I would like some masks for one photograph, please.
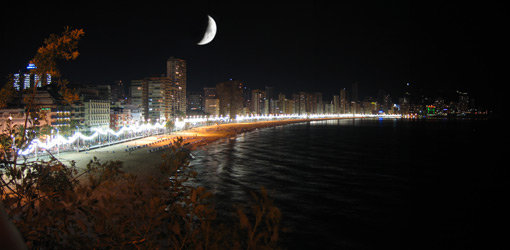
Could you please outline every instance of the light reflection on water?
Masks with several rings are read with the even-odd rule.
[[[428,160],[416,162],[415,158],[422,159],[423,149],[441,142],[451,143],[451,138],[445,138],[449,130],[435,127],[437,134],[431,133],[426,138],[422,137],[423,125],[416,126],[403,120],[385,120],[347,119],[295,124],[257,130],[239,135],[234,139],[224,139],[208,145],[205,149],[194,153],[195,157],[190,164],[198,174],[195,184],[204,186],[214,194],[220,218],[229,214],[234,204],[246,204],[249,198],[248,192],[263,187],[271,191],[275,202],[282,212],[284,225],[293,231],[282,236],[283,245],[291,249],[309,249],[318,247],[359,249],[372,248],[400,248],[410,229],[417,229],[409,224],[421,203],[412,198],[425,192],[417,180],[427,183],[436,181],[414,176],[416,171],[428,165]],[[431,191],[441,193],[440,188],[450,188],[442,183],[438,185],[443,185]],[[473,139],[461,137],[462,141]]]

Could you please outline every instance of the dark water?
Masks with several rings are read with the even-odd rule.
[[[214,193],[218,210],[226,213],[232,210],[232,204],[245,204],[249,199],[248,191],[264,187],[273,192],[272,196],[283,215],[283,226],[291,230],[282,235],[282,247],[290,249],[470,249],[484,248],[500,242],[504,235],[494,228],[502,220],[504,199],[503,186],[506,163],[499,162],[508,147],[497,145],[505,134],[498,129],[503,127],[492,121],[438,120],[408,120],[350,119],[296,124],[258,130],[240,135],[236,138],[218,141],[195,153],[195,159],[190,163],[198,173],[197,182]]]

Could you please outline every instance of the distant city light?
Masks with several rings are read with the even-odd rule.
[[[181,130],[188,124],[197,125],[197,123],[202,123],[202,125],[206,125],[208,121],[225,123],[232,122],[254,122],[262,120],[276,120],[299,119],[310,119],[333,118],[351,118],[366,117],[373,118],[377,117],[384,118],[399,118],[403,116],[399,115],[380,114],[374,115],[352,114],[305,114],[301,115],[295,114],[290,115],[284,114],[274,115],[239,115],[234,119],[232,119],[228,116],[200,116],[188,117],[184,119],[175,121],[175,128]],[[99,128],[93,128],[94,134],[87,136],[78,131],[72,136],[65,138],[61,135],[58,135],[44,142],[38,139],[34,139],[28,147],[24,150],[19,149],[18,153],[25,156],[34,152],[36,148],[39,148],[48,150],[56,146],[63,144],[71,144],[80,139],[86,141],[93,140],[100,135],[112,135],[117,137],[126,132],[141,132],[156,129],[160,129],[165,128],[164,124],[158,122],[153,125],[151,124],[140,124],[124,126],[118,131],[114,131],[109,128],[105,129]]]
[[[29,64],[27,67],[27,69],[35,69],[38,68],[34,65],[36,64],[30,63]]]
[[[111,129],[93,128],[94,134],[87,136],[81,133],[82,132],[77,132],[72,136],[67,139],[60,135],[58,135],[51,140],[47,140],[46,142],[43,142],[38,139],[34,139],[28,147],[24,150],[20,150],[17,152],[21,155],[27,155],[33,152],[37,148],[47,149],[48,150],[58,145],[65,144],[69,144],[73,143],[77,140],[80,139],[85,141],[89,141],[94,139],[100,135],[106,135],[110,134],[117,137],[126,132],[140,132],[148,130],[164,128],[164,125],[160,123],[153,124],[155,125],[149,124],[135,125],[125,126],[116,132]]]

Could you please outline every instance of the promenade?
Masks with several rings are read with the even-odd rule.
[[[53,154],[62,162],[68,165],[71,161],[75,161],[79,170],[85,169],[87,164],[95,157],[102,162],[118,160],[123,162],[123,171],[143,177],[159,174],[159,168],[163,155],[165,151],[163,147],[171,142],[173,138],[182,137],[189,146],[191,150],[195,150],[211,142],[221,138],[229,138],[241,133],[247,132],[261,128],[279,126],[289,124],[328,119],[326,118],[321,119],[296,119],[239,123],[231,123],[199,127],[183,131],[175,132],[171,134],[160,135],[147,137],[87,151],[77,152],[62,152],[58,154]],[[337,119],[347,119],[345,118],[334,118]]]

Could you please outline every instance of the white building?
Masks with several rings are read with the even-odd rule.
[[[99,100],[89,99],[83,101],[85,120],[85,125],[91,128],[102,128],[107,129],[110,125],[110,102],[106,100]]]

